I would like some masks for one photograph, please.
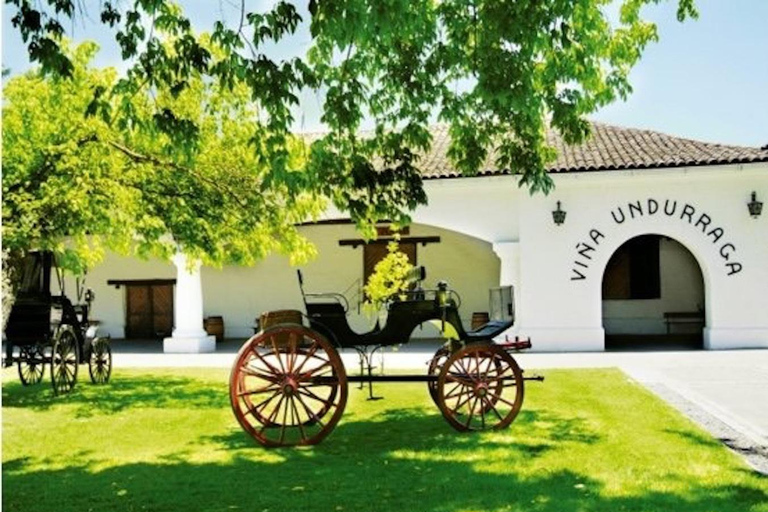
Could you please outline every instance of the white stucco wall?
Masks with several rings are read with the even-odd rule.
[[[603,323],[606,334],[666,334],[665,312],[695,312],[704,307],[704,291],[702,275],[697,262],[691,253],[683,246],[674,240],[662,237],[659,246],[660,288],[660,298],[641,300],[602,300]],[[675,332],[681,332],[684,326],[675,326]]]
[[[507,176],[431,180],[425,181],[425,190],[428,196],[429,205],[417,209],[413,214],[414,221],[455,231],[490,242],[506,242],[519,240],[520,198],[527,195],[527,191],[520,191],[515,178]]]
[[[428,267],[427,287],[444,278],[463,296],[462,315],[468,324],[473,311],[488,311],[488,289],[501,283],[514,285],[518,319],[510,334],[529,335],[538,351],[603,350],[605,337],[601,283],[607,260],[620,245],[637,235],[659,234],[676,240],[690,252],[702,271],[703,287],[706,321],[703,340],[706,348],[768,347],[768,210],[755,220],[749,216],[746,205],[753,190],[768,204],[768,164],[747,164],[688,168],[572,173],[554,176],[556,189],[548,196],[520,191],[514,176],[430,180],[424,184],[430,203],[414,212],[411,236],[440,235],[442,243],[418,248],[419,263]],[[255,317],[265,310],[302,307],[295,271],[281,256],[273,256],[251,268],[202,269],[204,315],[223,315],[228,337],[248,337]],[[363,272],[362,248],[340,247],[337,240],[358,237],[351,225],[319,225],[302,228],[318,247],[319,258],[303,267],[307,292],[354,290]],[[140,279],[175,278],[175,269],[171,263],[147,262],[110,256],[104,264],[90,272],[89,282],[98,295],[94,314],[104,322],[103,327],[115,337],[123,336],[125,291],[106,286],[106,279]],[[674,295],[674,289],[691,285],[678,264],[669,294],[676,310],[695,310],[695,306]],[[551,213],[558,200],[568,215],[563,226],[554,225]],[[373,320],[354,314],[351,322],[359,331],[368,327]],[[626,315],[607,306],[609,319]],[[664,212],[665,204],[676,205],[673,215]],[[666,303],[653,314],[672,309]],[[426,328],[415,335],[433,336]]]
[[[246,337],[253,334],[252,327],[255,318],[263,311],[279,309],[303,309],[295,268],[290,266],[286,257],[274,255],[252,267],[226,267],[222,269],[202,268],[204,315],[221,315],[224,319],[227,337]],[[434,288],[438,280],[447,280],[452,288],[458,291],[462,299],[461,313],[468,326],[474,311],[488,311],[488,290],[499,283],[499,261],[489,243],[458,233],[420,224],[410,226],[410,237],[440,236],[441,242],[417,247],[418,264],[427,267],[426,288]],[[363,247],[339,246],[339,240],[361,238],[352,225],[317,225],[301,227],[302,232],[316,245],[318,252],[317,258],[301,267],[304,277],[304,284],[306,293],[329,292],[344,292],[350,301],[350,324],[360,332],[370,329],[376,318],[362,311],[358,315],[356,298],[363,276]],[[414,331],[414,337],[435,337],[439,334],[429,325]]]
[[[102,335],[110,335],[115,338],[123,338],[125,334],[126,308],[126,289],[124,285],[119,288],[107,284],[107,280],[136,280],[159,279],[176,279],[176,268],[171,262],[125,257],[108,252],[102,263],[89,270],[85,278],[86,286],[94,291],[95,297],[91,318],[102,321],[98,332]],[[74,277],[67,277],[66,292],[73,301],[76,297]]]
[[[507,193],[499,202],[518,202],[519,218],[508,218],[506,231],[496,215],[487,217],[493,228],[481,225],[477,231],[503,238],[492,242],[519,242],[519,253],[512,264],[516,265],[518,320],[515,331],[531,336],[537,350],[602,350],[604,346],[601,295],[602,275],[609,257],[625,241],[642,234],[659,234],[673,238],[689,249],[700,265],[704,279],[706,311],[705,348],[768,347],[768,306],[765,293],[768,288],[768,233],[766,214],[757,219],[750,218],[746,205],[753,190],[764,200],[768,195],[768,167],[764,164],[583,173],[554,176],[556,189],[549,197],[518,192],[513,178],[478,179],[456,180],[449,194],[445,186],[428,184],[430,202],[445,206],[447,196],[474,197],[492,186],[496,194]],[[441,207],[442,226],[456,225],[471,231],[462,215]],[[647,207],[649,198],[663,206],[666,199],[676,203],[676,212],[670,216],[658,210],[651,215]],[[555,226],[551,214],[558,199],[567,213],[565,225]],[[630,218],[627,203],[643,203],[644,214]],[[626,219],[619,224],[612,218],[611,211],[623,208]],[[718,227],[723,231],[719,237],[707,233]],[[418,220],[435,214],[416,214]],[[437,201],[431,201],[436,196],[446,196]]]

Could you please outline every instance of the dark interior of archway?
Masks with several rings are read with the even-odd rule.
[[[622,351],[655,350],[693,350],[703,348],[704,307],[703,300],[703,280],[699,266],[695,259],[685,247],[671,239],[656,235],[642,235],[629,240],[616,250],[607,264],[602,283],[603,313],[603,323],[606,330],[606,350]]]

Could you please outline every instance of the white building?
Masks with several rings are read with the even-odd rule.
[[[557,187],[548,197],[518,188],[516,177],[493,167],[493,154],[478,177],[460,177],[446,159],[447,131],[436,127],[432,152],[422,160],[429,205],[418,209],[403,244],[418,264],[427,267],[427,287],[444,278],[462,297],[461,313],[467,326],[473,313],[488,311],[488,289],[502,285],[515,285],[516,322],[510,334],[530,336],[536,351],[604,350],[607,342],[639,342],[647,335],[661,342],[688,334],[708,349],[768,347],[768,212],[752,216],[749,205],[768,199],[768,150],[704,143],[642,130],[620,128],[595,123],[592,138],[584,145],[568,147],[554,134],[549,135],[560,156],[548,167]],[[303,309],[295,271],[283,257],[273,256],[251,268],[231,267],[188,273],[184,264],[111,257],[89,273],[89,284],[97,293],[95,316],[103,322],[101,329],[115,337],[161,337],[176,331],[164,344],[168,351],[204,351],[213,348],[202,329],[202,316],[222,316],[228,338],[246,338],[253,333],[254,320],[262,311],[288,308]],[[367,268],[383,254],[381,243],[364,245],[352,225],[340,218],[300,227],[317,246],[320,257],[303,267],[306,291],[344,291],[352,302],[351,323],[361,331],[373,322],[365,313],[357,314],[356,301]],[[558,208],[566,213],[563,224],[555,223],[553,214]],[[413,336],[437,336],[428,326]]]

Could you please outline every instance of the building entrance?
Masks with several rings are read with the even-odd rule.
[[[627,241],[616,250],[607,264],[602,281],[602,316],[606,339],[606,349],[700,349],[703,345],[703,329],[705,325],[704,284],[700,267],[694,256],[679,242],[664,236],[650,234],[638,236]]]

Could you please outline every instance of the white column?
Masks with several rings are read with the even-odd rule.
[[[216,347],[215,337],[206,333],[203,328],[203,304],[202,287],[200,273],[200,262],[189,263],[185,255],[178,253],[172,259],[177,269],[177,277],[175,289],[174,314],[174,328],[172,337],[164,339],[163,348],[165,353],[191,353],[214,352]]]
[[[493,242],[493,249],[500,259],[500,286],[505,286],[512,285],[517,286],[519,282],[519,250],[520,246],[519,242]]]
[[[513,286],[513,297],[515,308],[515,324],[504,333],[510,336],[520,334],[520,303],[519,299],[520,277],[520,246],[519,242],[494,242],[492,246],[494,251],[500,260],[500,275],[499,286]]]

